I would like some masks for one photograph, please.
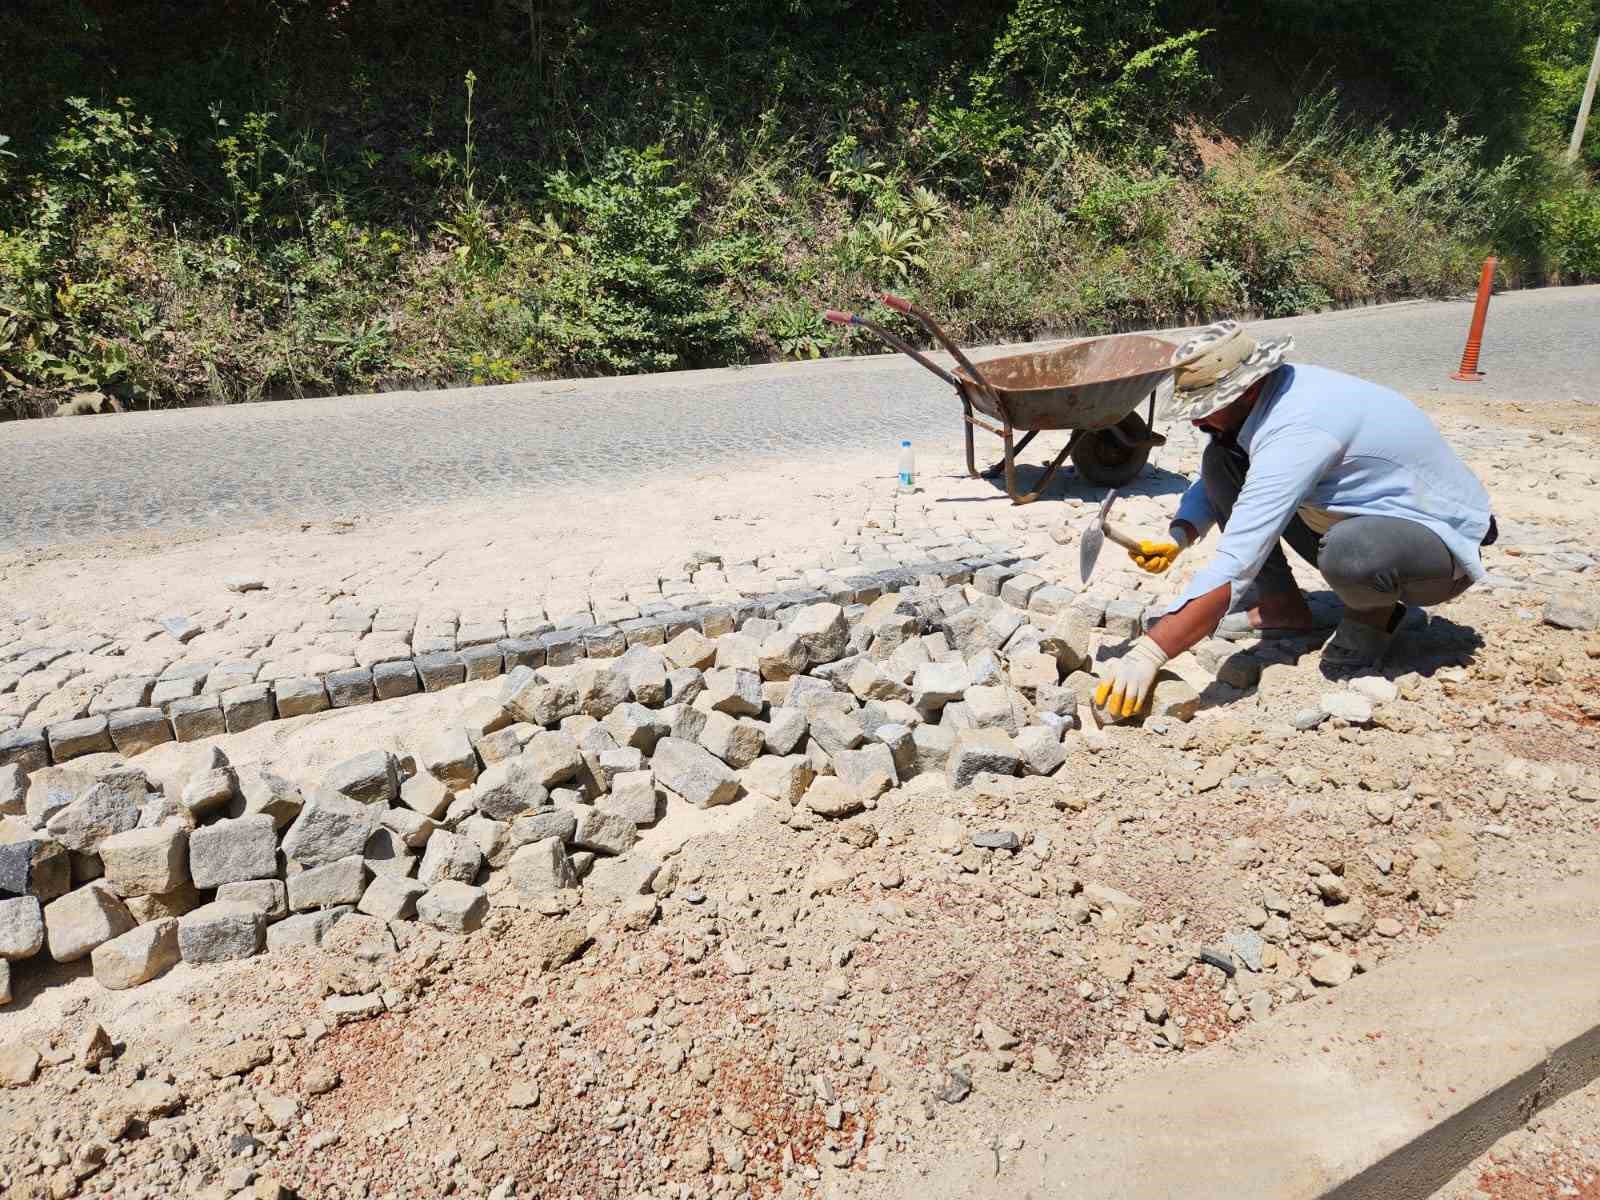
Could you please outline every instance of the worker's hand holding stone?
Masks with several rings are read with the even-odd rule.
[[[1128,554],[1135,564],[1145,571],[1156,574],[1162,573],[1169,569],[1180,551],[1178,543],[1167,541],[1141,540],[1136,548],[1129,549]]]
[[[1124,656],[1113,663],[1110,675],[1101,681],[1094,695],[1095,704],[1115,718],[1135,716],[1146,703],[1158,673],[1170,656],[1147,634],[1138,639]]]

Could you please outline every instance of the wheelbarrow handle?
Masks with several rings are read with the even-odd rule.
[[[900,338],[877,325],[855,314],[829,308],[823,313],[824,319],[834,324],[856,326],[866,329],[892,348],[906,355],[959,391],[961,386],[960,381]]]
[[[997,398],[995,391],[983,375],[926,311],[904,298],[890,293],[882,293],[882,303],[894,310],[913,317],[949,352],[969,378],[984,391]]]

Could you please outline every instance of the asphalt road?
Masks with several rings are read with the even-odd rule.
[[[950,436],[958,427],[956,401],[947,386],[900,356],[645,376],[334,398],[0,424],[0,475],[5,497],[0,549],[88,540],[146,529],[247,525],[265,519],[370,514],[701,468],[758,455],[794,457],[879,445],[890,463],[899,437]],[[1296,335],[1293,359],[1351,372],[1415,394],[1452,389],[1494,400],[1600,400],[1600,286],[1507,293],[1492,302],[1482,363],[1489,378],[1477,385],[1453,384],[1447,377],[1459,358],[1471,309],[1467,301],[1408,303],[1260,323]]]

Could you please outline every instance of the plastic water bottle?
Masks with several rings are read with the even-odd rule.
[[[907,440],[901,440],[900,447],[898,469],[898,485],[900,490],[910,492],[914,487],[914,454],[911,442]]]

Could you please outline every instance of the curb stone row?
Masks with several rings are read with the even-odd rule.
[[[182,961],[198,964],[242,959],[282,945],[312,946],[373,961],[396,952],[397,922],[418,921],[444,933],[470,934],[486,920],[492,889],[510,889],[516,904],[544,905],[578,887],[598,856],[624,857],[674,801],[703,809],[761,795],[779,805],[778,821],[799,830],[873,809],[884,793],[919,775],[938,774],[955,790],[988,776],[1055,776],[1068,758],[1064,745],[1093,687],[1091,642],[1106,610],[1102,600],[1047,585],[1023,563],[933,563],[920,572],[854,582],[848,607],[814,592],[784,592],[754,604],[740,627],[736,611],[687,622],[671,639],[588,660],[512,668],[494,698],[486,697],[404,755],[374,749],[337,763],[312,787],[283,778],[264,763],[231,764],[219,747],[185,780],[158,784],[136,765],[0,767],[0,937],[0,1004],[9,1000],[11,963],[46,953],[60,963],[91,957],[96,978],[109,989],[137,986]],[[636,898],[621,910],[624,923],[648,923],[676,878],[672,860],[634,862]],[[1157,681],[1156,714],[1187,721],[1199,699],[1180,679]]]
[[[659,646],[689,628],[711,637],[738,630],[751,618],[772,618],[782,611],[824,601],[852,607],[927,581],[950,587],[977,579],[981,590],[996,593],[1017,578],[1005,600],[1024,608],[1032,591],[1044,586],[1044,580],[1030,573],[1036,561],[1006,555],[977,559],[930,561],[846,578],[829,588],[794,588],[731,601],[663,611],[616,623],[550,630],[532,637],[504,638],[497,642],[267,683],[245,683],[214,694],[162,696],[153,690],[137,704],[106,713],[0,733],[0,767],[14,763],[29,771],[89,754],[115,752],[129,757],[170,741],[186,742],[248,730],[266,722],[443,689],[464,682],[492,679],[517,668],[569,665],[585,659],[616,658],[635,646]],[[1133,628],[1145,607],[1137,601],[1120,600],[1109,602],[1102,617],[1108,626]]]

